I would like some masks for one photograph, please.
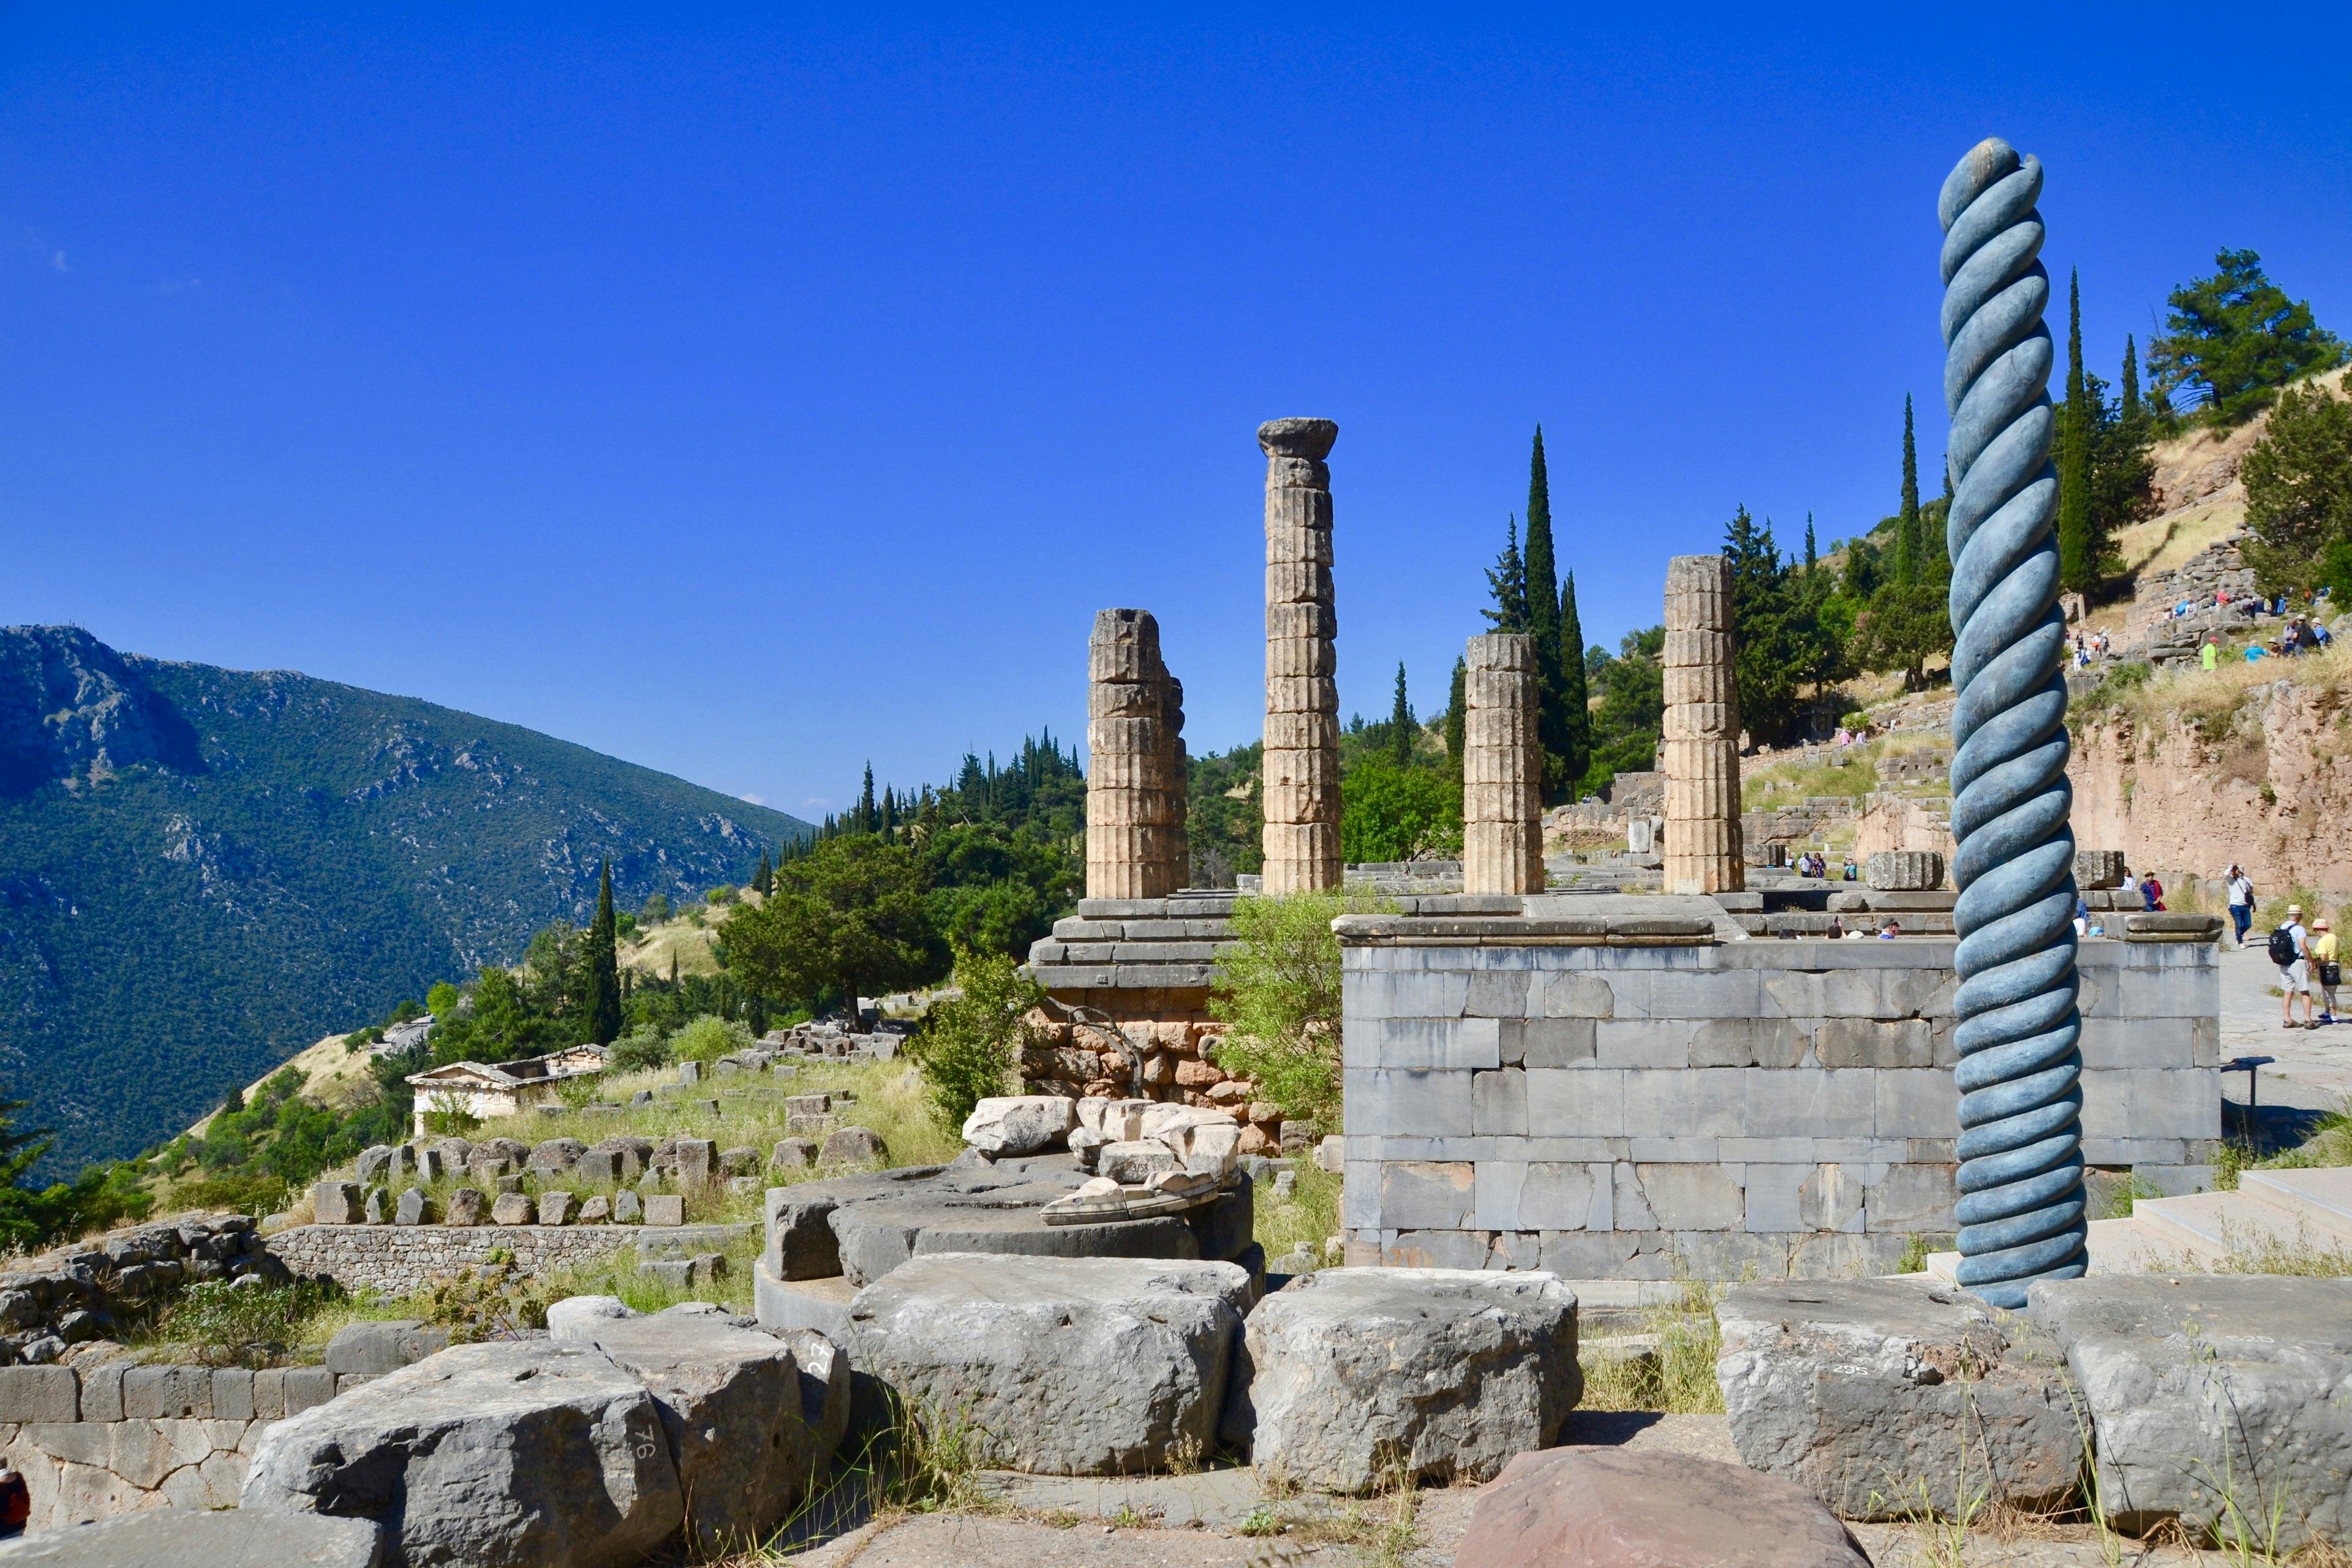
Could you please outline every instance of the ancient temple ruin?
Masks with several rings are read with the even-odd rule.
[[[1664,888],[1674,894],[1738,892],[1745,887],[1741,836],[1738,740],[1740,731],[1734,664],[1729,563],[1722,555],[1680,556],[1670,560],[1666,579],[1663,727],[1665,782]]]
[[[1544,890],[1545,874],[1541,850],[1540,796],[1541,753],[1538,738],[1538,702],[1534,638],[1522,634],[1496,634],[1470,638],[1466,651],[1464,775],[1464,894],[1532,894]]]
[[[1163,666],[1156,620],[1147,610],[1115,608],[1097,612],[1088,651],[1089,765],[1087,792],[1087,896],[1093,899],[1164,899],[1185,881],[1189,859],[1186,826],[1186,762],[1182,738],[1181,688]]]
[[[1264,733],[1264,891],[1269,894],[1336,888],[1341,884],[1339,733],[1333,579],[1333,516],[1327,457],[1337,438],[1337,425],[1326,419],[1284,418],[1261,425],[1257,439],[1267,458],[1265,498],[1266,703]]]

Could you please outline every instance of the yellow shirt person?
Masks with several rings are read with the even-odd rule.
[[[2201,646],[2200,657],[2201,666],[2204,670],[2210,672],[2216,668],[2217,656],[2217,647],[2210,639]]]

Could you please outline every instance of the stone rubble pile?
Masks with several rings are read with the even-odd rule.
[[[117,1330],[143,1316],[165,1296],[193,1283],[252,1279],[261,1285],[283,1285],[289,1278],[284,1266],[268,1253],[251,1218],[239,1215],[202,1215],[135,1226],[18,1264],[0,1274],[0,1365],[55,1363],[71,1344],[115,1337]]]

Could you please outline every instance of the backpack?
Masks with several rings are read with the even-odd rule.
[[[2280,967],[2289,966],[2297,960],[2298,955],[2291,928],[2283,926],[2273,930],[2269,935],[2267,944],[2268,957],[2273,963]]]

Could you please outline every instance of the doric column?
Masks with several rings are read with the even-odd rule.
[[[1141,609],[1107,609],[1097,613],[1089,647],[1089,771],[1087,782],[1087,897],[1101,899],[1161,898],[1174,891],[1183,882],[1187,855],[1181,688],[1164,669],[1155,617]]]
[[[1328,419],[1285,418],[1261,425],[1257,437],[1268,460],[1265,513],[1266,542],[1266,713],[1264,738],[1264,892],[1271,895],[1341,886],[1340,792],[1332,562],[1332,505],[1325,458],[1336,439],[1337,425]]]
[[[1663,741],[1665,773],[1664,881],[1667,893],[1712,893],[1744,889],[1738,741],[1739,728],[1733,658],[1730,570],[1726,557],[1705,554],[1672,558],[1666,578]]]
[[[1466,655],[1464,778],[1464,891],[1467,894],[1527,894],[1543,891],[1545,874],[1541,858],[1540,795],[1541,757],[1538,737],[1538,710],[1533,637],[1525,635],[1501,634],[1470,637]]]

